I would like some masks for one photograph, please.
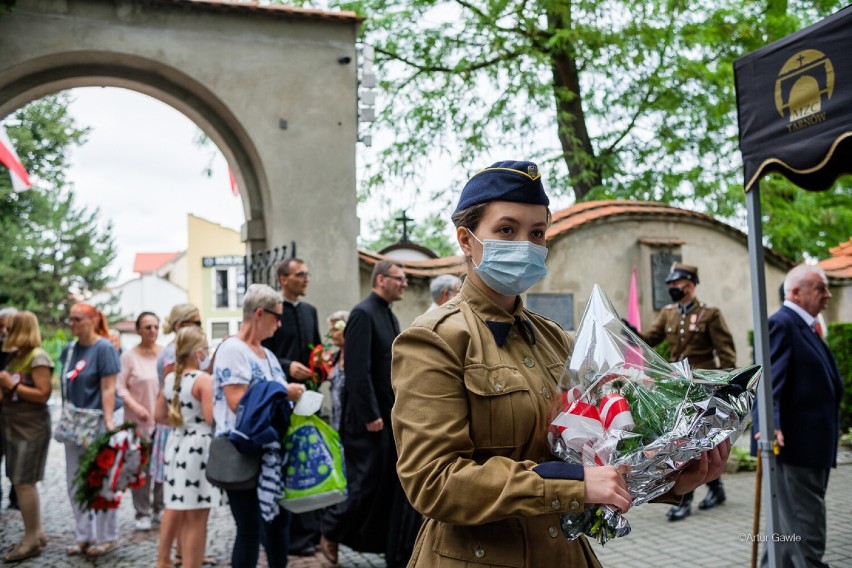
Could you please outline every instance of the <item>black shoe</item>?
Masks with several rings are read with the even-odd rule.
[[[684,519],[691,514],[691,503],[684,503],[680,505],[674,506],[668,511],[667,515],[670,521],[678,521]]]
[[[725,502],[726,496],[723,488],[721,484],[715,488],[708,488],[708,492],[705,498],[699,503],[699,509],[703,510],[707,510],[711,509],[717,505],[720,505]]]

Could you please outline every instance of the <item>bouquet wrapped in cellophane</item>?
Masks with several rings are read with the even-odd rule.
[[[577,332],[574,349],[561,382],[563,394],[548,436],[553,452],[561,459],[587,467],[607,465],[629,466],[625,478],[635,506],[662,496],[673,487],[678,470],[728,438],[733,443],[746,427],[751,413],[761,369],[756,365],[728,371],[692,370],[687,362],[667,363],[623,323],[601,288],[595,285]],[[588,507],[582,513],[562,515],[563,534],[572,540],[584,534],[602,543],[631,532],[628,521],[614,508],[605,505]]]
[[[137,435],[134,423],[127,422],[115,429],[104,433],[89,445],[81,458],[79,467],[74,480],[75,492],[75,500],[82,509],[100,510],[115,509],[119,507],[123,492],[128,488],[132,489],[144,486],[147,473],[151,444]]]

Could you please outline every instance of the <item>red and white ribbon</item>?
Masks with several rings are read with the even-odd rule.
[[[81,372],[86,368],[87,364],[87,360],[79,360],[76,365],[74,369],[67,374],[66,377],[68,380],[72,380],[76,378],[79,374]]]
[[[553,422],[561,437],[568,447],[579,453],[587,441],[593,441],[603,438],[604,432],[597,407],[582,401],[574,401],[565,412],[561,413]]]
[[[606,430],[624,430],[631,431],[635,425],[630,409],[629,405],[625,397],[617,393],[612,393],[607,395],[601,400],[600,413],[603,426]]]

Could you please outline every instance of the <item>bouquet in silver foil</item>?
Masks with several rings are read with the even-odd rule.
[[[574,349],[561,381],[561,400],[548,435],[552,451],[561,459],[588,467],[608,465],[630,467],[625,479],[636,506],[661,496],[672,488],[679,469],[728,438],[733,443],[746,427],[752,410],[761,369],[757,365],[729,371],[692,370],[687,361],[672,363],[665,361],[624,324],[601,288],[595,285],[577,332]],[[584,534],[602,543],[631,532],[628,521],[613,507],[592,506],[578,514],[562,514],[562,528],[565,536],[572,540]]]

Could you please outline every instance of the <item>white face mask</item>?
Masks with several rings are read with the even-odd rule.
[[[196,357],[197,362],[200,370],[206,370],[210,366],[211,360],[210,356],[209,351],[204,354],[203,358],[200,359]]]
[[[482,259],[479,265],[474,264],[474,270],[486,284],[495,291],[506,296],[520,295],[547,275],[545,261],[548,251],[546,247],[535,244],[529,241],[508,241],[487,239],[483,242],[474,235],[472,231],[468,230],[471,236],[483,246],[483,252]]]

